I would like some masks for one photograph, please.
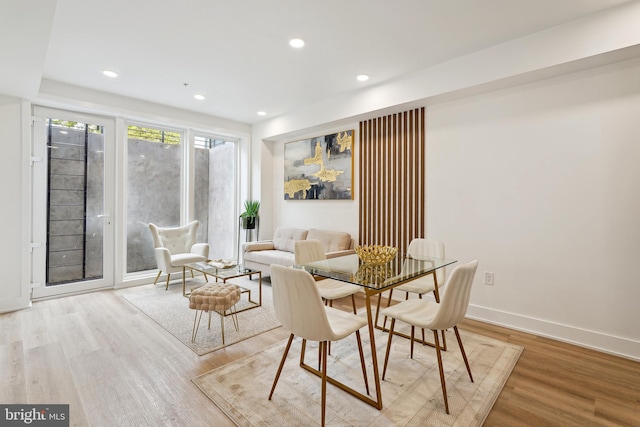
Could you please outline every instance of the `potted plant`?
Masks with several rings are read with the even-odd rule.
[[[259,215],[260,202],[256,200],[246,200],[244,204],[245,210],[240,216],[242,220],[242,225],[243,229],[255,229],[256,224],[256,220]]]

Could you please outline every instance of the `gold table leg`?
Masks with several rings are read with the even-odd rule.
[[[381,388],[376,349],[374,331],[375,327],[373,320],[371,304],[371,296],[376,295],[365,288],[365,300],[367,313],[369,336],[370,334],[370,342],[374,375],[376,394],[375,407],[380,410],[381,410],[383,406],[382,401]]]

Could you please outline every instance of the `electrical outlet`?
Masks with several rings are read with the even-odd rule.
[[[494,273],[492,272],[485,272],[484,275],[484,283],[487,285],[494,285]]]

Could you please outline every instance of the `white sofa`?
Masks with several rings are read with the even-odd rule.
[[[336,231],[313,229],[303,229],[288,227],[277,227],[272,240],[243,243],[242,250],[243,254],[242,259],[245,267],[261,271],[263,275],[270,275],[270,265],[275,264],[289,266],[294,265],[294,243],[298,240],[318,240],[323,247],[328,258],[354,253],[355,242],[349,233]]]

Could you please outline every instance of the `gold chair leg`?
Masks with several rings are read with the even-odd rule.
[[[156,285],[158,280],[161,275],[162,271],[160,270],[157,275],[154,281],[154,286]]]
[[[306,339],[303,339],[302,342],[300,358],[300,366],[303,366],[305,358],[306,352]]]
[[[389,357],[392,339],[395,325],[395,318],[392,318],[390,327],[389,332],[387,347],[385,357],[383,368],[382,379],[383,380],[385,379],[386,371]]]
[[[220,315],[221,331],[222,338],[222,342],[223,346],[225,344],[224,329],[224,316],[222,315]]]
[[[471,371],[469,363],[463,346],[457,326],[454,326],[454,329],[459,346],[469,375],[470,379],[472,383],[474,382]]]
[[[441,352],[439,342],[438,331],[433,329],[434,339],[435,344],[440,376],[443,395],[445,406],[446,413],[449,414],[449,410],[448,403],[446,388],[445,378],[443,368]]]
[[[425,335],[425,331],[423,327],[422,330],[422,339],[423,345],[426,345]],[[422,294],[418,294],[419,299],[423,299],[422,296]]]
[[[196,310],[194,321],[194,326],[192,332],[192,342],[194,342],[196,338],[199,327],[200,321],[203,311],[200,311],[200,318],[198,318],[198,311],[200,310]],[[197,323],[197,327],[196,324],[196,319],[198,319]]]
[[[387,303],[387,307],[389,307],[392,299],[393,289],[390,289],[389,291],[389,295]],[[386,327],[387,316],[384,317],[383,326],[383,331]]]
[[[167,273],[167,278],[166,283],[165,290],[169,290],[168,289],[170,278],[170,273]]]
[[[374,325],[377,329],[378,325],[378,321],[380,309],[380,304],[382,296],[382,294],[378,294],[377,297],[376,313]]]
[[[322,360],[322,385],[321,408],[321,426],[324,427],[325,425],[326,401],[326,395],[327,373],[327,341],[319,343],[322,349],[322,353],[323,357]]]
[[[410,348],[410,358],[413,359],[413,355],[415,338],[414,336],[415,334],[415,326],[412,325],[411,328]]]
[[[294,336],[294,334],[290,334],[290,336],[282,357],[280,364],[278,369],[269,395],[268,400],[271,400],[285,362],[286,358],[291,346]]]
[[[329,340],[328,345],[328,353],[330,356],[331,352],[331,343]],[[333,300],[329,300],[329,307],[333,307]],[[319,368],[320,370],[320,365]]]
[[[239,321],[238,319],[236,306],[235,303],[232,307],[231,314],[232,319],[236,331],[239,331]]]

